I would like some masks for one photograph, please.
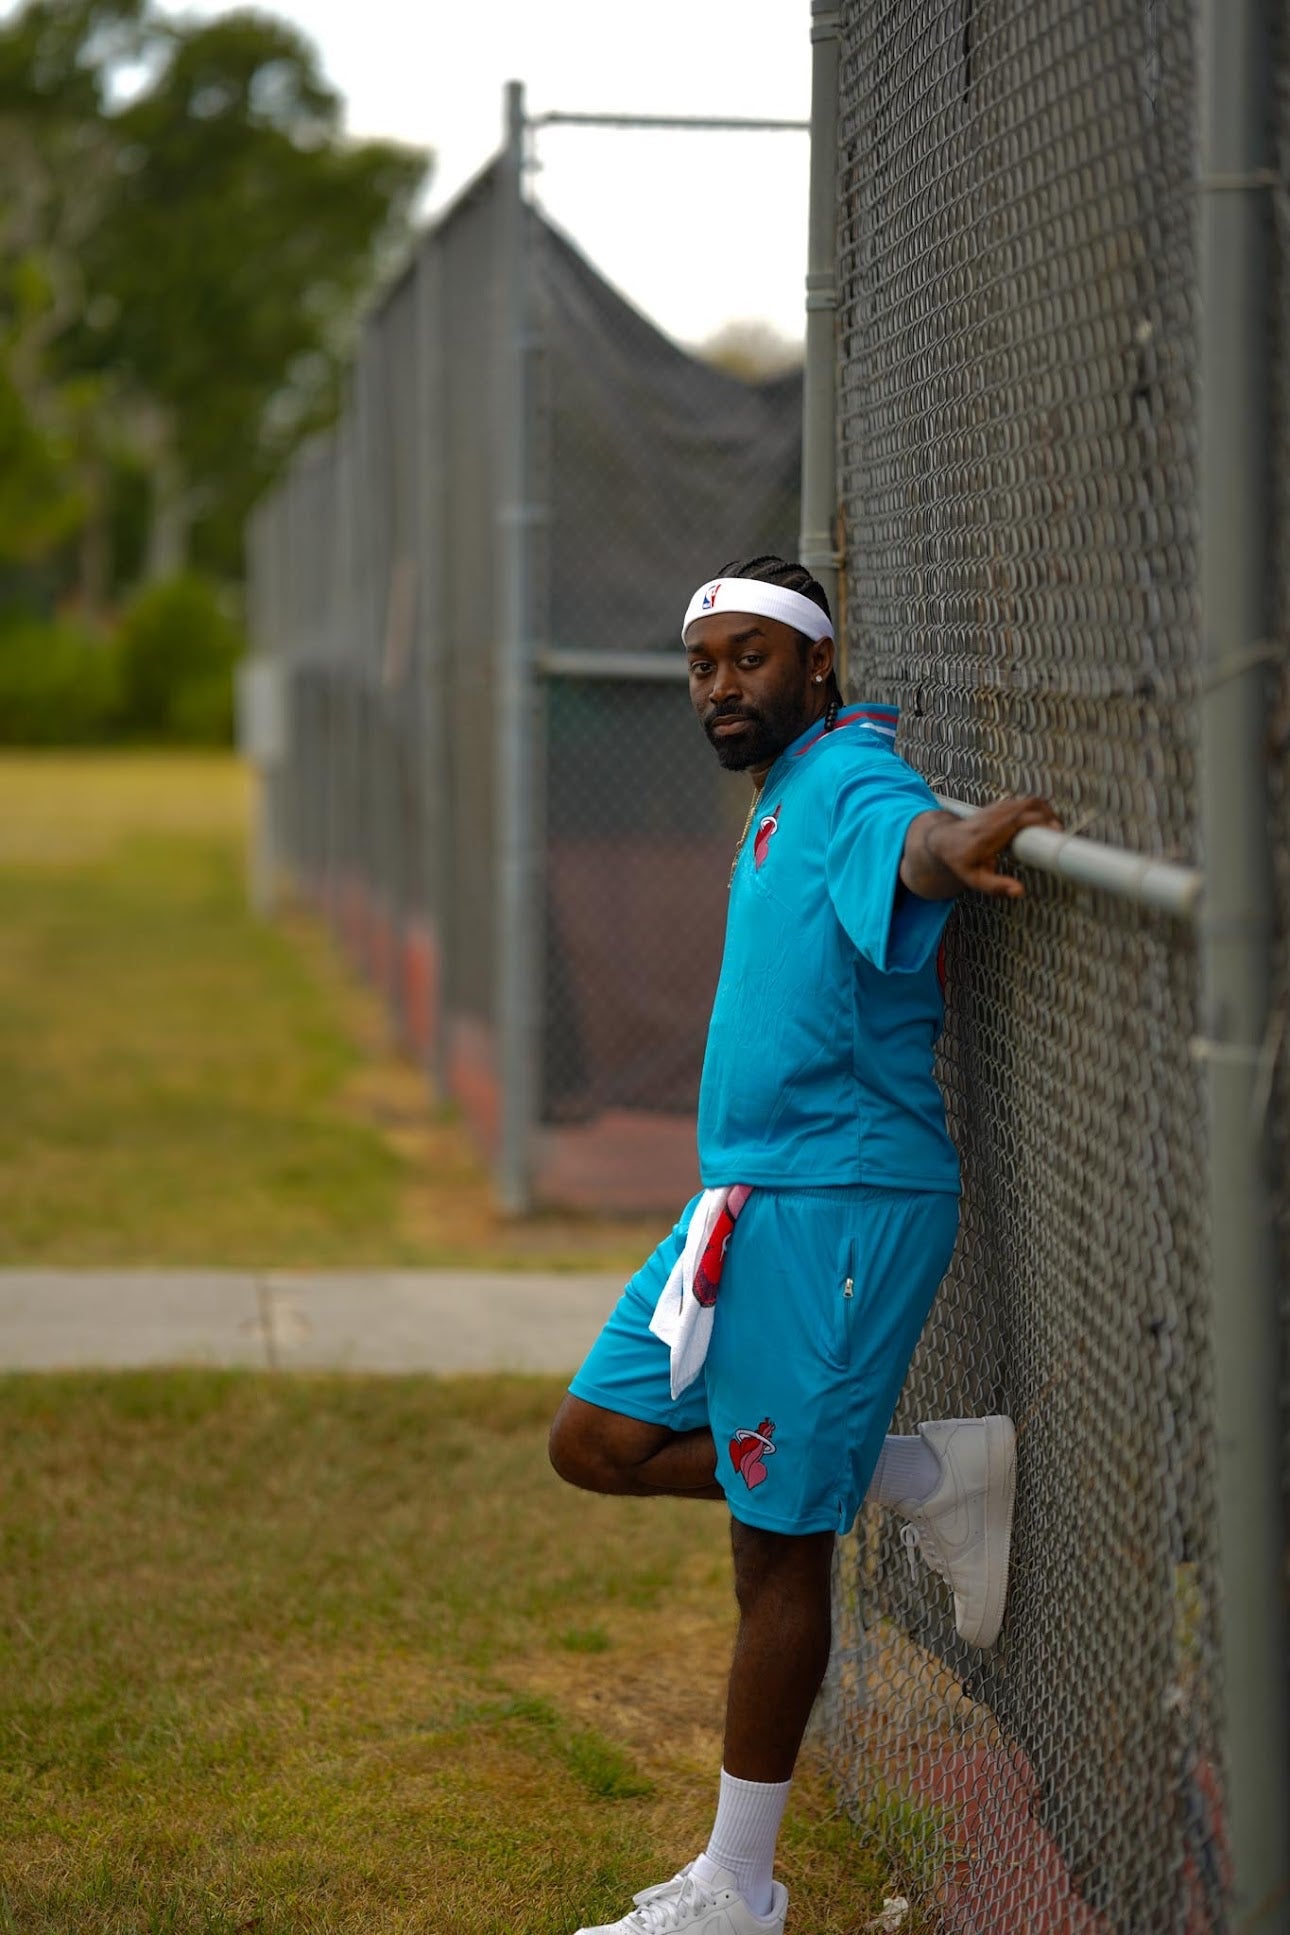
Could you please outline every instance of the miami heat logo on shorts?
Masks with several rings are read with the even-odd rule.
[[[764,1460],[773,1455],[777,1448],[773,1442],[775,1423],[764,1417],[755,1431],[745,1428],[736,1429],[729,1443],[729,1451],[732,1462],[750,1490],[757,1488],[768,1476]]]

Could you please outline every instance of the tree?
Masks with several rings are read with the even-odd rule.
[[[0,562],[33,566],[50,556],[78,526],[83,536],[82,565],[101,593],[104,513],[101,477],[105,439],[110,441],[108,392],[104,382],[58,369],[58,351],[84,311],[86,295],[80,252],[101,211],[104,184],[110,174],[114,141],[103,114],[102,62],[129,54],[136,36],[137,0],[35,0],[0,32]]]
[[[70,566],[87,609],[101,602],[111,573],[109,535],[121,482],[146,464],[153,490],[148,553],[152,576],[181,568],[194,538],[199,562],[227,576],[241,571],[241,529],[250,506],[305,434],[329,417],[360,304],[408,237],[412,200],[428,165],[427,155],[382,142],[350,143],[343,136],[340,99],[323,79],[310,43],[270,15],[243,11],[206,23],[170,20],[142,0],[32,0],[0,25],[0,452],[8,471],[0,509],[0,557],[32,559],[77,540]],[[128,63],[136,92],[124,107],[118,82]]]
[[[361,299],[408,231],[411,203],[428,166],[426,155],[384,142],[348,143],[342,136],[340,98],[325,84],[310,43],[270,15],[247,11],[196,24],[150,20],[151,47],[159,68],[150,86],[110,120],[116,154],[98,218],[84,246],[84,273],[93,297],[71,351],[79,367],[107,374],[135,401],[135,431],[149,453],[154,481],[150,576],[183,567],[194,527],[202,562],[229,573],[240,568],[240,529],[253,502],[302,437],[333,411],[338,376]]]
[[[729,321],[698,347],[696,354],[704,361],[747,382],[754,383],[775,378],[801,366],[803,358],[802,344],[784,336],[770,323],[757,319]]]

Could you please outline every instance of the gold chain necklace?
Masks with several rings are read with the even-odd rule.
[[[728,883],[728,890],[732,886],[739,859],[753,823],[755,813],[761,798],[765,780],[756,784],[745,822],[734,851]]]

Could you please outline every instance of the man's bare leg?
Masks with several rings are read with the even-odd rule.
[[[732,1520],[731,1535],[739,1622],[729,1675],[723,1760],[717,1814],[707,1849],[693,1865],[696,1878],[715,1887],[737,1887],[757,1914],[773,1909],[772,1876],[775,1844],[801,1740],[827,1665],[831,1635],[832,1531],[791,1537]],[[627,1418],[569,1395],[556,1415],[550,1437],[550,1460],[561,1477],[585,1489],[618,1495],[725,1498],[715,1478],[717,1451],[706,1428],[682,1434]]]
[[[727,1771],[745,1780],[778,1782],[789,1778],[829,1654],[832,1531],[790,1537],[732,1520],[732,1548],[740,1619],[730,1674],[725,1745]],[[716,1480],[716,1453],[712,1433],[705,1428],[683,1433],[630,1419],[569,1395],[558,1410],[550,1434],[550,1459],[559,1476],[584,1489],[614,1495],[725,1498]]]
[[[780,1534],[732,1520],[732,1541],[739,1620],[729,1680],[723,1759],[726,1772],[746,1781],[777,1783],[790,1780],[810,1713],[827,1667],[831,1641],[831,1581],[834,1535],[831,1531],[796,1535]]]
[[[772,1882],[776,1843],[804,1730],[829,1660],[833,1532],[786,1535],[732,1521],[732,1537],[739,1622],[729,1679],[723,1760],[716,1817],[708,1845],[692,1866],[697,1881],[714,1889],[735,1886],[755,1915],[770,1916],[780,1928],[787,1897]]]

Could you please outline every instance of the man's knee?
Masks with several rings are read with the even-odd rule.
[[[741,1614],[746,1617],[771,1604],[781,1614],[790,1608],[827,1615],[830,1606],[834,1533],[826,1531],[798,1535],[779,1533],[731,1519],[735,1593]]]
[[[571,1393],[565,1397],[551,1425],[548,1444],[549,1461],[559,1476],[572,1485],[594,1492],[621,1495],[640,1494],[643,1468],[675,1435],[667,1427],[649,1424],[581,1400]]]
[[[631,1422],[568,1394],[562,1402],[549,1428],[548,1453],[553,1470],[566,1482],[588,1491],[615,1494],[629,1489],[628,1474],[632,1466],[621,1428]]]
[[[548,1437],[548,1454],[551,1465],[558,1476],[566,1482],[584,1489],[597,1490],[603,1488],[594,1481],[601,1468],[593,1434],[582,1414],[586,1407],[579,1406],[576,1400],[566,1396],[553,1418]]]

